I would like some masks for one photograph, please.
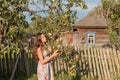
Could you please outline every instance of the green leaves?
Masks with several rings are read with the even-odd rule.
[[[35,0],[37,1],[33,1],[33,5],[36,6],[37,10],[38,11],[34,10],[36,12],[33,17],[31,22],[30,25],[29,29],[26,30],[34,34],[35,34],[39,32],[45,33],[47,37],[48,41],[49,42],[51,43],[49,44],[54,44],[55,46],[54,42],[56,42],[57,38],[59,38],[62,34],[61,32],[65,30],[69,30],[73,28],[72,27],[77,19],[76,13],[78,13],[72,9],[74,8],[72,7],[79,7],[86,10],[87,6],[84,0]],[[46,14],[47,15],[43,17],[42,13]],[[35,4],[36,3],[38,4]]]
[[[8,2],[5,0],[4,1],[4,3],[2,5],[3,9],[4,8],[8,6]]]
[[[18,45],[15,44],[22,44],[20,43],[24,41],[21,41],[26,38],[23,38],[24,33],[25,33],[24,29],[28,27],[28,24],[26,20],[25,22],[25,17],[23,13],[25,9],[26,11],[27,9],[27,0],[3,0],[1,1],[0,2],[0,26],[1,34],[3,35],[2,39],[2,43],[0,43],[4,46],[1,48],[5,48],[5,50],[0,48],[0,49],[4,51],[3,53],[7,51],[8,51],[9,54],[9,49],[10,49],[17,53],[18,50],[15,50],[19,48]],[[10,44],[14,45],[16,49],[14,49],[13,48],[13,47],[10,46]]]
[[[6,46],[0,51],[0,54],[10,53],[11,54],[15,53],[18,54],[20,53],[20,48],[19,50],[18,44],[10,44]]]
[[[110,36],[110,41],[114,46],[117,42],[118,44],[120,39],[119,38],[119,34],[116,33],[120,33],[120,5],[118,4],[120,4],[118,0],[102,0],[102,4],[104,15],[108,23],[108,30],[107,30]]]

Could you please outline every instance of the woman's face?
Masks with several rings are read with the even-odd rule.
[[[46,43],[47,39],[46,41],[46,38],[44,34],[41,34],[41,39],[42,43]]]

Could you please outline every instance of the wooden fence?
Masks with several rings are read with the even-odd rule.
[[[15,73],[15,77],[22,76],[26,76],[27,77],[34,73],[36,73],[36,71],[37,63],[33,60],[32,55],[32,53],[26,54],[22,53],[20,54],[13,53],[15,54],[5,53],[7,54],[3,54],[1,55],[0,53],[0,77],[10,77],[14,68],[15,68],[15,64],[17,60],[18,56],[19,55],[20,55],[20,58],[18,60],[17,67]]]
[[[101,48],[85,47],[75,47],[75,50],[78,52],[74,53],[79,56],[79,60],[76,65],[79,65],[77,66],[78,74],[78,75],[82,77],[83,76],[87,78],[89,77],[90,78],[94,78],[94,80],[120,80],[120,54],[119,50],[107,48]],[[66,61],[61,57],[58,58],[53,62],[54,66],[54,70],[55,74],[57,74],[61,72],[62,74],[62,71],[67,71],[68,69],[68,62],[70,61]],[[70,60],[70,57],[69,58]]]
[[[76,65],[77,65],[77,74],[82,77],[82,76],[89,77],[93,77],[97,80],[119,80],[120,78],[120,54],[119,50],[112,49],[106,48],[102,48],[84,47],[75,47],[75,52],[74,54],[79,56],[79,59]],[[31,74],[36,73],[36,67],[37,65],[32,58],[32,54],[30,53],[28,54],[21,54],[20,57],[17,67],[16,74],[17,76],[22,75],[26,75],[26,76]],[[14,65],[18,55],[16,54],[7,54],[7,53],[3,55],[0,55],[0,75],[5,76],[11,75],[11,73],[14,67]],[[63,59],[64,58],[60,56],[53,61],[52,62],[55,75],[57,75],[59,73],[61,74],[68,71],[69,69],[68,65],[69,65],[68,61]],[[65,56],[69,59],[73,58],[70,56],[69,56]],[[28,60],[25,60],[26,59]],[[27,73],[29,74],[26,74]]]

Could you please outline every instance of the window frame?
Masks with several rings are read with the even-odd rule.
[[[95,46],[96,44],[96,32],[87,32],[86,37],[86,42],[87,46]],[[93,44],[90,44],[89,41],[90,40],[89,37],[91,35],[93,35]]]

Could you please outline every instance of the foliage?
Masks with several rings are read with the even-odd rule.
[[[19,54],[20,52],[20,48],[19,50],[18,44],[10,44],[4,47],[4,48],[0,50],[0,54],[10,53],[14,53]]]
[[[25,1],[21,0],[0,0],[0,33],[2,36],[1,42],[0,42],[2,46],[0,46],[0,49],[4,48],[8,47],[7,48],[11,48],[12,50],[12,46],[9,46],[13,44],[14,45],[19,45],[19,48],[21,44],[22,46],[24,39],[23,41],[23,37],[25,37],[24,33],[25,35],[24,29],[28,27],[28,24],[26,20],[25,22],[25,15],[23,15],[24,10],[25,11],[28,11],[27,4],[28,6],[28,1],[26,0]],[[8,50],[10,49],[6,49]]]
[[[18,54],[20,51],[20,49],[22,49],[26,48],[26,45],[28,48],[27,37],[27,33],[25,32],[33,33],[31,34],[35,34],[38,32],[42,32],[46,34],[49,41],[49,44],[52,45],[54,44],[56,46],[53,46],[53,47],[57,46],[55,44],[57,41],[59,45],[62,42],[57,39],[60,37],[62,31],[65,30],[72,29],[73,24],[74,24],[77,17],[76,16],[77,11],[72,10],[73,7],[80,7],[83,9],[88,8],[83,0],[46,0],[36,0],[36,3],[35,0],[31,0],[32,2],[31,4],[35,5],[39,10],[39,11],[34,10],[31,14],[33,16],[32,21],[30,24],[30,26],[27,25],[29,25],[27,21],[25,21],[25,14],[24,16],[23,12],[30,11],[28,8],[29,0],[0,0],[0,34],[2,34],[2,37],[0,45],[2,44],[2,46],[0,46],[0,53],[6,53],[8,52],[13,53],[17,52]],[[47,15],[48,16],[43,17],[41,14],[43,13]],[[39,5],[41,6],[38,6]],[[42,7],[44,8],[41,8]]]
[[[110,42],[114,45],[116,45],[117,42],[117,45],[120,45],[120,41],[119,43],[120,37],[119,38],[120,30],[120,1],[118,0],[102,0],[102,4],[104,12],[104,15],[108,23],[108,30],[107,30],[110,35]]]
[[[80,56],[79,56],[77,51],[72,47],[70,46],[66,46],[68,47],[62,47],[62,51],[60,52],[63,53],[59,56],[62,57],[64,61],[68,62],[67,65],[68,63],[67,67],[68,65],[68,70],[67,75],[73,79],[76,79],[78,76],[77,72],[78,73],[79,72],[78,65],[78,60]]]
[[[82,0],[78,1],[80,0],[36,0],[38,1],[30,0],[32,1],[31,3],[32,5],[37,7],[37,8],[34,13],[34,15],[32,19],[32,23],[31,21],[29,29],[27,29],[25,30],[34,34],[38,33],[39,32],[45,33],[47,36],[48,40],[51,45],[53,45],[56,40],[62,35],[62,31],[68,30],[72,29],[72,27],[76,20],[77,19],[76,14],[77,13],[74,9],[73,11],[73,7],[81,7],[82,9],[86,9],[87,7],[86,3]]]

